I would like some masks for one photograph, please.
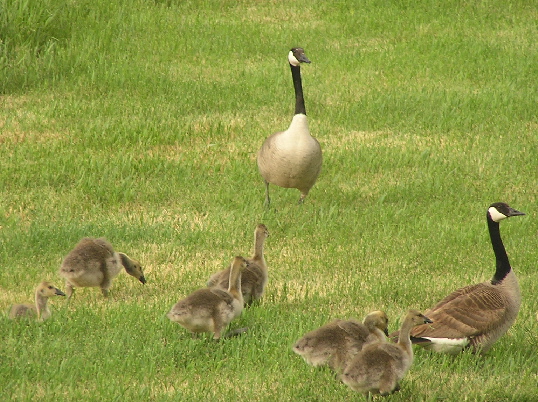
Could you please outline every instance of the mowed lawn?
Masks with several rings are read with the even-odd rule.
[[[290,348],[298,337],[334,318],[363,318],[369,311],[383,309],[390,317],[389,330],[396,330],[409,307],[424,311],[457,287],[490,279],[496,267],[485,220],[487,206],[500,200],[527,214],[501,222],[501,235],[521,287],[523,301],[517,321],[486,355],[444,356],[415,348],[415,362],[391,401],[532,401],[537,399],[538,301],[538,112],[538,9],[533,1],[360,2],[206,1],[0,0],[0,311],[14,303],[32,301],[36,285],[45,279],[66,290],[57,272],[63,258],[83,236],[105,237],[119,250],[141,261],[147,281],[145,286],[123,272],[116,279],[106,300],[96,288],[77,289],[69,302],[60,296],[50,300],[53,316],[44,323],[8,320],[7,314],[0,315],[0,400],[311,401],[362,400],[328,369],[308,367]],[[247,334],[215,343],[207,333],[196,338],[164,316],[176,301],[204,285],[211,274],[226,267],[236,255],[250,256],[253,251],[253,233],[257,223],[265,223],[271,234],[265,246],[270,279],[262,302],[248,308],[229,328],[249,327]],[[292,46],[302,46],[312,63],[301,67],[310,130],[322,145],[324,160],[321,176],[303,205],[297,205],[299,191],[271,186],[272,208],[264,208],[264,186],[256,165],[256,153],[266,135],[288,128],[294,109],[293,87],[286,55]]]

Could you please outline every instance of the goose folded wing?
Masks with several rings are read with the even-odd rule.
[[[467,286],[457,289],[438,302],[435,306],[423,313],[427,316],[432,312],[440,309],[447,305],[456,300],[462,300],[468,295],[478,291],[484,284],[481,283]]]
[[[505,314],[505,301],[501,293],[496,289],[483,284],[479,284],[471,287],[461,289],[448,296],[436,305],[433,309],[428,312],[428,316],[434,323],[419,325],[410,332],[413,337],[452,338],[472,337],[482,334],[495,327],[501,323]]]

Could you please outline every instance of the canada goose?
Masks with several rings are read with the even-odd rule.
[[[504,335],[515,321],[521,304],[521,296],[517,278],[511,268],[507,254],[500,235],[499,223],[502,219],[525,214],[512,208],[505,203],[498,202],[490,205],[486,214],[490,237],[496,260],[496,270],[492,280],[460,288],[450,294],[424,313],[434,321],[434,325],[424,325],[413,328],[411,334],[413,342],[436,352],[456,354],[469,346],[473,352],[486,353],[498,338]]]
[[[410,368],[413,361],[413,352],[409,333],[414,326],[433,322],[417,310],[409,310],[403,321],[399,333],[399,339],[397,343],[386,342],[378,342],[367,345],[354,357],[345,369],[341,378],[343,382],[355,391],[363,393],[368,399],[369,393],[387,395],[399,389],[399,382]]]
[[[303,94],[300,70],[300,63],[311,63],[301,47],[291,49],[288,55],[288,59],[292,74],[295,92],[295,113],[291,123],[287,130],[273,134],[264,141],[257,157],[258,168],[264,180],[266,189],[266,197],[265,202],[268,207],[270,203],[269,190],[270,183],[286,188],[296,188],[302,193],[298,203],[302,203],[315,183],[322,167],[322,152],[319,142],[310,134]]]
[[[327,364],[332,370],[340,372],[345,368],[349,360],[361,350],[364,345],[374,342],[386,340],[388,321],[386,314],[382,311],[375,311],[368,314],[361,323],[355,320],[342,320],[336,319],[306,334],[296,342],[292,349],[303,358],[305,362],[313,366],[321,366]]]
[[[263,295],[268,279],[268,267],[264,257],[263,249],[265,240],[269,237],[269,232],[267,228],[264,224],[258,224],[254,232],[254,253],[252,257],[247,260],[249,266],[242,272],[241,279],[241,288],[245,305],[249,305],[254,301],[259,300]],[[216,273],[211,276],[207,283],[207,287],[217,287],[224,290],[229,288],[230,266],[226,269]]]
[[[123,265],[128,274],[138,279],[142,284],[146,283],[141,264],[137,261],[130,258],[124,253],[114,251],[112,246],[105,238],[83,238],[68,254],[63,261],[60,268],[59,273],[66,281],[66,291],[68,298],[71,298],[75,287],[100,287],[103,295],[107,297],[112,281],[119,273]]]
[[[27,303],[23,304],[15,304],[10,308],[9,317],[10,319],[14,319],[22,317],[36,317],[38,320],[43,321],[47,319],[51,316],[51,312],[47,304],[48,302],[48,298],[56,295],[65,296],[65,293],[64,293],[49,282],[44,281],[38,285],[35,291],[35,305]]]
[[[213,288],[205,288],[197,290],[175,304],[167,315],[170,320],[176,322],[193,333],[208,332],[213,332],[215,341],[220,339],[222,329],[226,327],[231,321],[240,315],[243,309],[243,297],[241,291],[241,273],[247,266],[247,261],[242,257],[236,256],[233,261],[231,266],[228,289],[224,290]]]

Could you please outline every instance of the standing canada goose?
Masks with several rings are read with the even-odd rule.
[[[265,202],[268,207],[270,203],[269,190],[270,183],[286,188],[296,188],[302,193],[298,203],[302,203],[315,183],[321,169],[322,161],[322,151],[319,143],[310,133],[307,119],[302,87],[300,68],[300,63],[310,63],[302,48],[297,47],[291,49],[288,55],[288,59],[291,70],[295,92],[295,114],[290,125],[286,131],[274,133],[264,141],[257,157],[257,165],[266,185],[266,197]]]
[[[327,364],[333,370],[339,372],[343,371],[349,361],[366,345],[373,342],[385,341],[387,336],[388,319],[386,315],[383,311],[375,311],[368,314],[361,323],[355,320],[342,320],[336,319],[321,327],[306,334],[296,342],[292,349],[305,360],[305,362],[315,367]]]
[[[59,273],[66,281],[66,291],[68,298],[71,298],[75,287],[100,287],[103,295],[107,297],[112,281],[119,273],[123,265],[128,274],[138,279],[142,284],[146,283],[141,264],[137,261],[130,258],[124,253],[114,251],[112,246],[105,238],[83,238],[69,253],[62,262]]]
[[[363,393],[368,399],[369,393],[387,395],[399,389],[399,383],[411,366],[413,361],[413,352],[410,337],[410,331],[414,326],[433,322],[417,310],[409,310],[403,321],[399,333],[399,339],[397,343],[385,342],[372,343],[365,346],[351,361],[345,369],[341,378],[343,382],[355,391]]]
[[[269,232],[267,228],[264,224],[258,224],[254,233],[254,253],[252,257],[247,260],[248,266],[242,273],[241,278],[241,287],[243,298],[245,305],[249,305],[253,302],[260,299],[263,295],[268,279],[268,267],[264,257],[263,249],[265,240],[269,237]],[[211,276],[207,283],[207,287],[216,287],[225,290],[229,288],[230,266],[226,269],[216,273]]]
[[[521,296],[517,278],[511,268],[507,254],[500,235],[499,222],[507,217],[525,215],[505,203],[498,202],[490,205],[486,214],[490,237],[496,260],[496,270],[492,280],[464,287],[453,292],[439,302],[425,314],[433,320],[434,324],[415,327],[411,332],[413,342],[436,352],[456,354],[467,347],[472,348],[473,352],[486,353],[498,338],[504,335],[515,321],[521,304]]]
[[[222,330],[234,319],[240,315],[243,309],[244,304],[241,289],[241,273],[247,266],[247,262],[242,256],[236,256],[233,261],[231,266],[228,289],[224,290],[213,288],[205,288],[197,290],[175,304],[167,315],[170,320],[176,322],[193,333],[208,332],[213,332],[215,341],[220,339]]]
[[[22,317],[36,317],[39,321],[43,321],[47,319],[51,316],[51,312],[48,306],[48,298],[56,295],[65,296],[64,293],[49,282],[44,281],[38,285],[35,291],[35,305],[27,303],[23,304],[16,304],[11,307],[9,314],[9,319],[14,319]]]

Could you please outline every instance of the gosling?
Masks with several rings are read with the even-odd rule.
[[[254,302],[261,299],[265,291],[268,280],[268,267],[265,259],[263,250],[265,241],[269,236],[269,232],[267,228],[264,224],[258,224],[254,232],[254,253],[252,257],[247,260],[248,266],[241,276],[241,289],[245,306],[249,306]],[[207,283],[207,287],[214,287],[225,290],[229,287],[230,266],[228,268],[213,274],[209,279]]]
[[[35,291],[35,305],[27,303],[23,304],[16,304],[11,307],[9,313],[9,319],[28,318],[37,318],[38,321],[43,321],[51,317],[51,312],[48,306],[48,298],[54,296],[65,296],[64,292],[57,288],[49,282],[45,281],[38,285]]]
[[[112,246],[105,238],[83,238],[68,254],[63,261],[59,270],[59,275],[66,280],[66,292],[69,300],[73,294],[75,287],[100,287],[104,297],[108,297],[110,287],[114,278],[121,272],[122,265],[128,274],[138,279],[142,284],[146,283],[141,264],[137,261],[130,258],[124,253],[114,251]]]
[[[366,346],[353,358],[342,374],[341,380],[353,390],[363,393],[368,400],[370,394],[379,394],[386,396],[400,389],[399,382],[405,375],[413,363],[413,352],[410,337],[410,332],[413,327],[427,323],[432,323],[432,321],[416,310],[409,310],[401,326],[399,333],[399,340],[395,344],[387,341],[375,343]]]
[[[311,331],[306,334],[296,342],[292,349],[296,353],[304,359],[306,363],[315,367],[320,366],[327,365],[334,371],[340,373],[344,370],[348,363],[364,346],[374,342],[385,341],[388,334],[388,318],[383,311],[375,311],[368,314],[361,323],[355,320],[343,320],[337,319],[330,322],[315,330]]]
[[[212,288],[203,288],[197,290],[178,302],[172,307],[167,316],[171,321],[176,322],[180,325],[189,330],[194,334],[205,332],[210,332],[214,333],[213,339],[220,340],[222,331],[231,321],[240,316],[244,307],[244,302],[241,290],[241,274],[247,267],[247,262],[242,256],[236,256],[233,261],[230,269],[229,286],[227,290]]]

